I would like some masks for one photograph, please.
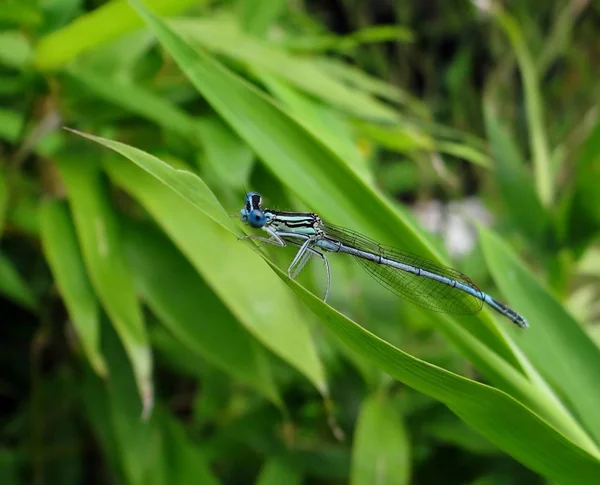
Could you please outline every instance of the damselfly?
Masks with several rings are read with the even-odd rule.
[[[380,244],[356,232],[324,222],[316,213],[288,212],[262,208],[262,196],[256,192],[251,192],[246,195],[245,205],[241,212],[242,221],[252,227],[264,230],[270,237],[250,235],[246,237],[283,247],[288,243],[301,247],[286,272],[291,279],[297,277],[312,255],[321,258],[324,262],[327,276],[325,301],[329,293],[330,283],[330,268],[325,252],[345,253],[353,256],[366,271],[385,287],[397,295],[428,310],[456,314],[474,314],[480,311],[484,302],[522,328],[528,328],[527,322],[522,316],[482,291],[466,276],[458,271],[418,256]]]

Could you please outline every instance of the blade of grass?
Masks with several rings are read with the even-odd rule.
[[[268,348],[297,369],[311,381],[323,395],[327,395],[327,387],[323,370],[302,315],[293,297],[275,276],[265,269],[265,262],[260,258],[256,258],[251,246],[237,240],[230,228],[226,229],[215,222],[215,217],[210,218],[187,201],[134,165],[112,160],[107,166],[110,175],[118,184],[140,201],[232,313],[246,329]]]
[[[518,340],[518,344],[536,367],[566,398],[566,402],[575,410],[578,417],[598,443],[600,443],[600,416],[597,411],[600,400],[600,389],[597,384],[600,380],[600,350],[589,338],[579,325],[564,308],[527,270],[525,266],[507,246],[489,230],[479,227],[480,242],[486,261],[495,279],[503,293],[508,296],[531,323],[531,331]]]
[[[396,120],[398,116],[393,109],[364,93],[342,84],[322,71],[309,59],[291,55],[271,44],[243,33],[231,18],[218,18],[190,19],[173,19],[168,25],[193,44],[228,56],[245,64],[251,68],[270,73],[283,79],[299,89],[347,112],[365,118],[390,121]]]
[[[528,235],[534,242],[539,243],[544,231],[547,227],[548,220],[547,215],[540,201],[532,183],[527,173],[518,148],[504,126],[500,123],[490,100],[484,102],[484,114],[486,129],[490,142],[496,176],[496,180],[504,200],[511,215],[511,220],[517,224],[523,233]]]
[[[119,82],[105,76],[100,73],[89,71],[78,70],[69,72],[69,77],[82,84],[98,97],[152,122],[165,129],[176,133],[193,143],[198,144],[198,127],[194,119],[176,106],[157,95],[145,89],[129,83]]]
[[[40,222],[42,247],[58,288],[67,308],[74,328],[80,341],[85,354],[91,366],[99,376],[104,376],[106,372],[106,364],[100,350],[100,309],[93,289],[88,277],[82,257],[73,222],[66,203],[57,201],[48,201],[40,208]]]
[[[524,93],[530,144],[532,152],[536,186],[540,200],[545,207],[552,205],[554,201],[554,173],[550,164],[550,156],[547,137],[545,132],[543,106],[535,63],[518,24],[512,16],[499,7],[495,12],[495,18],[506,34],[510,41],[516,56],[522,78]]]
[[[303,200],[307,202],[307,208],[318,208],[321,215],[340,224],[359,229],[366,229],[366,233],[383,242],[401,241],[406,250],[434,259],[440,259],[435,250],[426,243],[426,239],[408,218],[400,216],[390,203],[381,197],[350,170],[347,165],[257,90],[230,73],[204,53],[195,51],[158,19],[145,12],[145,17],[152,29],[174,56],[194,84],[218,112],[254,150],[273,173]],[[486,321],[487,325],[475,324],[469,326],[469,330],[492,349],[517,366],[516,360],[497,330],[490,327],[490,319],[479,316],[471,321]],[[440,329],[464,350],[469,350],[445,317],[438,321]]]
[[[183,344],[223,371],[252,386],[278,406],[282,404],[270,370],[267,354],[245,330],[209,288],[184,257],[176,249],[163,234],[156,230],[128,221],[124,233],[124,242],[128,258],[142,296],[162,322]]]
[[[393,241],[393,235],[403,242],[405,249],[426,255],[437,254],[407,217],[401,217],[386,200],[382,198],[370,187],[365,185],[344,163],[262,95],[234,76],[205,54],[195,52],[160,21],[145,11],[149,24],[175,56],[181,66],[214,107],[258,153],[273,172],[279,175],[281,180],[311,205],[322,207],[322,214],[338,214],[333,220],[349,223],[353,227],[369,227],[369,235],[380,234],[380,241]],[[518,372],[519,364],[501,332],[492,326],[486,311],[477,316],[463,318],[460,324],[456,318],[435,314],[427,315],[436,325],[492,382],[528,403],[567,433],[586,444],[586,437],[569,415],[565,415],[561,408],[553,408],[539,391]],[[158,168],[153,165],[149,170],[158,173]],[[117,146],[116,142],[99,141]]]
[[[288,337],[275,335],[275,329],[266,330],[264,322],[258,325],[253,317],[245,320],[240,306],[249,295],[243,283],[234,296],[231,290],[240,284],[236,275],[235,285],[219,267],[215,273],[214,266],[218,264],[223,250],[232,258],[239,246],[231,245],[221,228],[232,231],[229,225],[218,225],[209,222],[220,220],[223,210],[210,204],[200,205],[198,200],[209,200],[218,205],[212,194],[200,180],[191,173],[177,172],[154,157],[120,143],[84,134],[88,138],[112,148],[125,155],[141,167],[146,167],[148,172],[156,174],[166,184],[176,177],[182,179],[169,187],[188,200],[192,206],[185,203],[165,187],[133,166],[111,163],[108,167],[119,183],[137,196],[170,235],[181,249],[238,317],[267,346],[310,376],[320,375],[320,366],[314,367],[314,362],[295,357],[295,352],[288,348]],[[533,369],[528,372],[536,387],[514,368],[506,363],[466,329],[455,323],[449,316],[441,316],[446,326],[442,328],[447,330],[461,350],[478,365],[479,369],[501,388],[506,390],[548,419],[567,436],[583,446],[595,449],[595,445],[568,413],[556,401],[541,380]],[[265,268],[261,265],[245,269],[242,274],[251,274],[255,279]],[[248,254],[234,264],[238,271],[248,266],[252,257]],[[193,210],[193,205],[207,216],[205,232],[199,224],[199,213]],[[216,236],[223,234],[223,241],[211,243],[206,235]],[[254,302],[251,298],[245,307],[250,310]],[[267,278],[260,288],[268,288]],[[312,347],[308,346],[304,354],[309,355]],[[271,293],[276,295],[276,290],[272,288]],[[228,295],[235,298],[227,300]]]
[[[328,328],[347,346],[398,380],[444,403],[463,420],[504,451],[532,469],[552,480],[567,484],[596,483],[600,468],[600,452],[592,456],[568,440],[537,415],[504,392],[462,377],[413,357],[385,342],[325,304],[294,281],[286,278],[282,272],[274,268],[298,295],[315,313],[323,324]]]
[[[79,153],[75,155],[65,154],[61,155],[58,165],[60,173],[66,185],[70,204],[85,264],[93,287],[102,305],[108,314],[126,349],[134,371],[145,414],[150,412],[153,402],[153,393],[151,376],[152,364],[151,353],[140,307],[136,298],[132,276],[123,256],[117,217],[108,200],[108,195],[97,163]]]

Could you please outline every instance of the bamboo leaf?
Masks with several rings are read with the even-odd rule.
[[[292,296],[278,278],[266,269],[264,260],[256,258],[251,246],[237,240],[233,230],[215,222],[224,211],[220,208],[215,217],[213,206],[203,206],[201,211],[167,187],[133,165],[113,161],[106,166],[111,176],[118,184],[137,198],[164,230],[234,316],[261,342],[268,348],[300,371],[325,395],[327,391],[324,373],[302,314]],[[205,200],[211,200],[212,195],[205,186],[204,193],[195,193],[195,197]],[[197,180],[193,185],[200,189],[199,179],[189,172],[186,181]],[[130,153],[121,148],[135,161],[140,152],[132,149]],[[112,141],[109,145],[124,145]],[[191,184],[186,190],[192,193]],[[229,228],[232,219],[227,218]]]
[[[72,323],[80,340],[84,352],[95,372],[102,376],[106,374],[106,364],[100,350],[100,309],[90,281],[88,277],[82,257],[73,222],[66,203],[55,201],[49,201],[42,205],[40,213],[41,236],[44,252],[63,299],[71,317]]]
[[[596,385],[600,380],[600,350],[590,339],[579,325],[547,289],[534,278],[522,261],[490,231],[479,227],[481,246],[489,267],[502,292],[515,302],[531,324],[531,331],[519,338],[518,344],[524,351],[532,362],[557,390],[565,396],[565,400],[598,443],[600,442],[600,417],[596,411],[600,396],[600,388]]]
[[[132,276],[123,256],[117,217],[110,205],[98,165],[88,159],[83,159],[79,153],[75,158],[66,154],[61,156],[59,163],[59,170],[66,184],[71,208],[85,264],[93,287],[102,305],[108,314],[123,343],[133,367],[145,414],[151,411],[153,400],[153,393],[151,376],[152,360],[146,332],[140,308],[136,298]]]
[[[281,399],[273,381],[266,353],[235,319],[212,292],[193,268],[168,240],[158,231],[129,221],[124,234],[124,241],[128,257],[142,295],[167,328],[186,346],[202,356],[211,363],[236,378],[254,387],[277,405],[281,406]]]

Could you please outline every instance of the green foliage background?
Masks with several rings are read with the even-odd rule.
[[[243,484],[599,483],[600,477],[600,369],[599,332],[600,124],[598,120],[598,6],[586,0],[559,2],[328,2],[147,0],[143,1],[5,0],[0,4],[0,353],[0,483]],[[325,219],[418,254],[457,267],[530,320],[525,332],[487,310],[468,318],[429,313],[393,297],[345,258],[331,256],[333,287],[330,306],[321,302],[325,278],[320,264],[308,267],[296,282],[284,275],[293,252],[237,240],[248,229],[235,219],[247,189],[260,190],[269,206],[317,212]],[[478,200],[491,214],[490,221],[467,218],[477,235],[477,247],[452,262],[443,236],[424,231],[413,209],[438,200],[447,209],[464,200]]]

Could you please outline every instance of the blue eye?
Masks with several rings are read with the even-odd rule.
[[[263,227],[266,223],[267,219],[263,211],[257,209],[253,209],[248,215],[248,223],[254,228],[259,228]]]

